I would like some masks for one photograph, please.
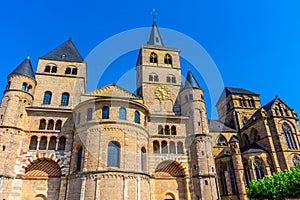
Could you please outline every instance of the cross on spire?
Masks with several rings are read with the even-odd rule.
[[[153,17],[153,21],[156,21],[156,16],[157,14],[154,8],[151,13]]]

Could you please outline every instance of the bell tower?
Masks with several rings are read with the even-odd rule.
[[[174,111],[177,112],[178,108],[175,103],[180,89],[181,83],[181,72],[179,54],[179,49],[165,47],[161,36],[157,26],[155,18],[154,19],[149,40],[146,45],[143,45],[140,50],[136,66],[137,80],[137,94],[143,98],[145,105],[149,108],[151,113],[170,114],[174,114]]]

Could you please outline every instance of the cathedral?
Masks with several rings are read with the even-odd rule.
[[[154,19],[149,39],[140,48],[136,64],[136,95],[115,84],[102,86],[92,91],[86,91],[86,81],[87,64],[83,59],[71,39],[66,41],[48,53],[39,58],[35,73],[28,57],[7,76],[6,86],[0,108],[0,160],[0,197],[4,200],[129,200],[247,200],[246,189],[247,182],[293,167],[300,159],[300,131],[297,114],[277,96],[265,105],[261,105],[259,94],[242,88],[225,87],[217,103],[218,120],[211,120],[207,118],[204,92],[190,69],[182,80],[179,49],[165,46]]]

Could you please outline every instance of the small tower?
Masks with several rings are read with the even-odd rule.
[[[240,200],[246,200],[248,199],[246,193],[246,187],[244,177],[244,171],[241,153],[240,152],[239,142],[237,137],[236,136],[232,136],[230,140],[229,139],[231,155],[234,173],[236,185],[239,197]]]
[[[215,178],[214,160],[212,152],[212,145],[211,136],[209,135],[208,122],[206,114],[205,104],[204,100],[203,91],[200,87],[195,78],[190,70],[188,72],[185,84],[180,93],[181,114],[189,118],[186,124],[187,134],[187,140],[186,145],[189,147],[191,163],[192,187],[193,192],[192,199],[213,200],[217,199],[216,183]]]
[[[16,175],[16,168],[14,168],[18,163],[24,138],[26,138],[25,129],[26,131],[26,123],[28,119],[26,110],[26,106],[31,105],[33,101],[33,96],[36,85],[35,76],[33,72],[31,63],[29,57],[28,57],[7,77],[7,84],[2,101],[0,109],[0,117],[1,115],[0,124],[0,154],[1,164],[0,162],[1,189],[0,193],[5,197],[7,195],[12,193],[12,187],[13,179]]]
[[[33,97],[36,84],[35,76],[32,67],[29,57],[28,57],[10,74],[8,75],[6,88],[4,92],[4,96],[2,100],[1,107],[0,115],[1,115],[0,125],[4,126],[8,126],[18,128],[22,128],[23,121],[25,117],[26,112],[25,111],[25,105],[31,105],[33,101]]]

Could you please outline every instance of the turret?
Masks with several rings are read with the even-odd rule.
[[[190,156],[193,191],[194,196],[191,199],[213,200],[217,199],[216,183],[215,178],[214,160],[212,152],[212,144],[211,137],[209,134],[208,123],[205,106],[203,91],[196,80],[189,68],[185,83],[185,84],[180,93],[181,111],[182,115],[189,117],[186,125],[188,138],[187,141],[187,146],[189,146]]]
[[[21,128],[23,120],[26,116],[25,107],[27,105],[31,105],[33,101],[33,95],[35,90],[36,84],[35,76],[32,67],[29,57],[28,57],[11,73],[8,75],[6,88],[4,92],[4,96],[2,100],[1,108],[0,113],[1,117],[0,121],[0,125],[5,126],[16,127]]]
[[[236,136],[232,136],[230,140],[229,141],[231,154],[233,167],[235,179],[235,181],[240,200],[247,200],[245,180],[244,179],[244,171],[241,153],[240,152],[240,148],[238,139]]]

